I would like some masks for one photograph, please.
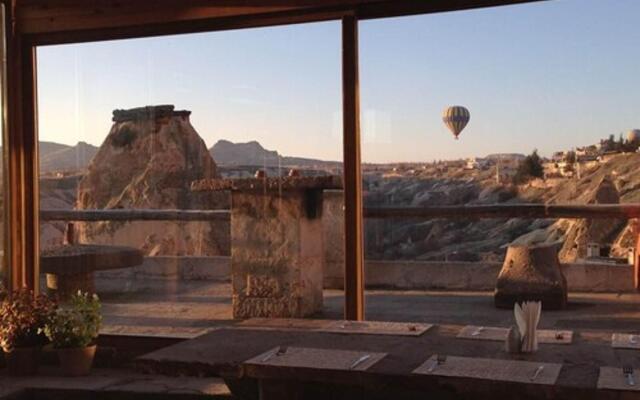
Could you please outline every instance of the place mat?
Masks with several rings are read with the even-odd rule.
[[[523,361],[477,358],[448,356],[443,364],[437,365],[437,358],[435,354],[413,372],[415,374],[454,377],[462,377],[498,381],[505,381],[535,384],[554,385],[562,368],[562,364]]]
[[[330,370],[345,370],[364,371],[385,357],[388,353],[382,353],[359,351],[338,350],[279,346],[251,359],[244,362],[247,365],[263,365],[293,368],[304,368]]]
[[[179,327],[160,326],[128,325],[117,325],[110,324],[106,325],[103,325],[99,331],[100,335],[123,336],[132,336],[156,338],[192,339],[201,336],[218,328]]]
[[[505,341],[509,330],[507,328],[475,326],[473,325],[467,325],[458,333],[457,338],[478,340],[501,341]],[[561,330],[537,330],[538,339],[538,343],[543,344],[571,344],[573,339],[573,331]]]
[[[235,325],[234,327],[243,328],[274,330],[291,330],[289,329],[316,330],[326,328],[334,322],[333,320],[309,319],[283,318],[251,318]]]
[[[336,333],[355,334],[389,335],[410,336],[420,336],[433,327],[433,324],[419,323],[393,322],[371,321],[334,321],[328,326],[318,330],[322,332]]]
[[[537,330],[538,342],[542,344],[571,344],[573,340],[574,331],[564,330]]]
[[[458,333],[457,338],[468,339],[482,340],[499,341],[505,341],[508,333],[508,329],[504,328],[467,325]]]
[[[610,389],[617,390],[640,391],[640,373],[636,370],[634,371],[633,376],[635,383],[634,387],[628,384],[627,378],[623,373],[622,368],[606,367],[600,367],[600,371],[597,386],[598,389]]]
[[[618,333],[614,333],[612,336],[611,343],[613,348],[630,349],[640,349],[640,335],[634,334]]]

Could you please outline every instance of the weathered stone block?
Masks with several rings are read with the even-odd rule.
[[[320,211],[309,213],[309,199],[319,197],[311,195],[308,190],[294,190],[281,193],[241,192],[232,192],[231,235],[231,261],[233,296],[232,300],[234,318],[269,317],[303,317],[311,315],[322,309],[322,302],[324,250],[322,232],[321,204],[314,204]]]
[[[345,255],[344,214],[344,196],[342,190],[331,190],[323,192],[323,211],[322,215],[323,223],[323,237],[325,249],[324,282],[325,287],[343,289],[344,285]]]
[[[499,308],[513,308],[515,302],[530,301],[541,301],[544,309],[563,309],[567,303],[567,282],[561,270],[558,258],[558,248],[554,245],[542,245],[540,246],[509,246],[502,269],[499,274],[494,295],[495,306]]]

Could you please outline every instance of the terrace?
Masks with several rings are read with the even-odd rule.
[[[231,256],[150,256],[140,266],[96,273],[96,288],[106,301],[104,333],[161,336],[194,336],[215,327],[236,325],[232,309]],[[369,319],[378,321],[432,322],[459,325],[471,320],[481,325],[507,327],[512,324],[510,312],[493,307],[493,293],[502,262],[471,262],[367,260],[365,264]],[[635,313],[637,265],[612,263],[604,261],[585,261],[562,265],[570,294],[570,308],[553,312],[542,322],[546,328],[634,331],[633,323],[627,325]],[[640,207],[633,205],[510,205],[498,204],[493,206],[364,208],[364,216],[370,218],[503,218],[508,217],[597,219],[636,218]],[[109,221],[207,221],[214,224],[229,223],[231,211],[225,210],[41,210],[41,221],[92,222]],[[339,319],[344,308],[341,268],[326,262],[323,269],[324,307],[313,317],[327,319]],[[341,202],[342,192],[334,190],[324,193],[325,211],[336,207],[331,202]],[[331,237],[333,215],[326,213],[323,219],[325,230],[324,237]],[[324,259],[329,260],[341,259],[334,246],[328,246]]]

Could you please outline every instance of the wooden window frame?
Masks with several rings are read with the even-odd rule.
[[[422,14],[525,3],[542,0],[284,0],[277,1],[263,0],[243,1],[241,8],[236,2],[195,0],[131,0],[127,1],[97,0],[0,0],[6,7],[6,32],[7,50],[4,147],[5,245],[4,261],[9,273],[6,283],[9,289],[28,287],[37,292],[39,287],[39,215],[36,46],[62,44],[248,28],[334,20],[342,20],[343,122],[343,169],[345,189],[345,319],[364,320],[364,279],[363,220],[361,178],[358,67],[358,20]]]

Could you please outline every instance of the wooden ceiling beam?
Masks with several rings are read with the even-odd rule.
[[[18,0],[17,27],[19,33],[35,37],[34,42],[47,44],[116,39],[121,38],[198,32],[216,30],[310,22],[341,18],[346,15],[356,15],[359,20],[377,18],[390,17],[515,4],[545,0],[233,0],[212,1],[201,0]]]
[[[364,0],[268,0],[256,1],[240,0],[236,1],[176,0],[98,0],[88,1],[66,0],[54,0],[46,2],[30,0],[19,2],[18,13],[20,32],[26,34],[35,34],[39,33],[112,28],[150,24],[163,24],[169,22],[196,21],[206,19],[247,16],[308,10],[324,10],[337,7],[353,7]],[[377,2],[385,0],[366,0],[370,2]]]

